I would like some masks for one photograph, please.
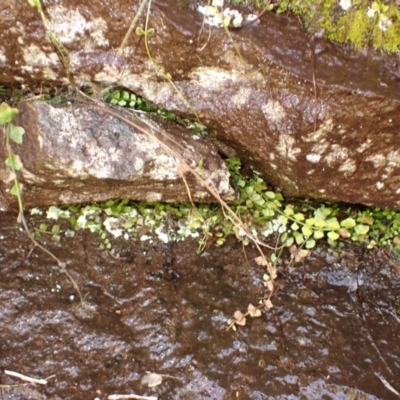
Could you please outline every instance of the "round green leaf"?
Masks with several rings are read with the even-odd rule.
[[[321,229],[325,228],[326,224],[326,221],[324,220],[319,220],[315,222],[315,226],[320,229]]]
[[[292,216],[294,213],[293,208],[288,206],[287,206],[284,211],[284,214],[288,216]]]
[[[368,225],[367,225],[360,224],[356,225],[354,229],[357,234],[363,235],[367,234],[370,228]]]
[[[341,221],[340,225],[344,228],[349,229],[353,228],[356,224],[355,220],[352,218],[348,218],[342,221]]]
[[[302,228],[302,233],[307,237],[311,236],[312,235],[312,231],[310,227],[306,225],[305,224]]]
[[[302,234],[300,232],[296,231],[294,232],[293,233],[294,237],[297,244],[300,245],[304,242],[304,238]]]
[[[330,239],[333,241],[335,241],[339,238],[339,234],[336,232],[332,231],[327,234],[327,235],[329,238]]]
[[[324,236],[324,232],[320,230],[316,231],[315,230],[313,237],[314,235],[314,238],[318,240],[319,239],[323,238]]]
[[[310,239],[306,241],[305,246],[308,249],[314,248],[316,243],[314,239]]]
[[[278,218],[279,223],[282,225],[286,225],[288,221],[288,220],[285,216],[281,215]]]
[[[267,198],[272,200],[275,199],[275,193],[271,191],[267,191],[266,193],[265,191],[265,195]]]
[[[304,214],[300,213],[296,213],[294,216],[295,220],[298,221],[303,221],[305,219]]]
[[[16,126],[11,123],[9,125],[8,132],[10,139],[11,139],[18,144],[22,144],[23,140],[23,136],[25,132],[24,128],[20,127],[21,126]]]
[[[0,106],[0,125],[3,124],[10,122],[18,113],[18,109],[14,108],[11,108],[7,103],[3,102]]]
[[[294,238],[292,237],[288,237],[285,243],[286,248],[287,247],[290,247],[294,242]]]
[[[334,217],[327,220],[326,221],[326,228],[330,230],[335,231],[340,229],[340,226],[338,221],[336,217]]]

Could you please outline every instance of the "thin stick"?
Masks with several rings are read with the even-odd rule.
[[[157,400],[158,398],[154,396],[144,396],[133,394],[124,395],[120,394],[114,394],[109,396],[108,395],[108,400],[112,400],[129,399],[149,400]]]
[[[4,373],[10,376],[12,376],[28,382],[33,383],[45,385],[47,384],[47,381],[44,379],[38,379],[34,378],[21,374],[20,373],[8,370],[4,370]]]
[[[118,50],[115,58],[113,64],[114,65],[116,58],[122,56],[123,52],[124,49],[128,40],[131,35],[134,28],[137,23],[138,19],[142,12],[147,2],[147,0],[143,0],[139,7],[139,8],[135,16],[132,21],[130,26]]]
[[[315,109],[314,116],[314,132],[316,132],[317,128],[317,124],[318,112],[317,108],[318,104],[318,93],[316,75],[316,70],[315,49],[315,34],[313,34],[311,38],[311,55],[312,77],[313,82],[314,98]]]

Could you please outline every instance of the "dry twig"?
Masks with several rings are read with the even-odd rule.
[[[154,396],[144,396],[133,394],[129,394],[125,395],[121,394],[115,394],[108,396],[108,400],[113,400],[130,399],[149,400],[157,400],[158,398]]]
[[[47,384],[47,380],[34,378],[21,374],[20,373],[8,370],[4,370],[4,373],[7,375],[15,377],[27,382],[38,384],[46,385]]]

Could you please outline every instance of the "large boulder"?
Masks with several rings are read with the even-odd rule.
[[[57,106],[41,101],[23,102],[19,107],[20,113],[12,122],[25,127],[24,142],[15,151],[23,161],[24,166],[19,177],[23,184],[23,197],[25,206],[82,203],[104,201],[115,198],[155,201],[186,201],[190,200],[201,202],[215,201],[205,186],[210,186],[226,200],[231,201],[235,194],[229,182],[229,172],[211,142],[194,134],[187,129],[156,116],[146,115],[138,117],[130,113],[121,115],[115,110],[93,103],[83,105],[78,103]],[[12,182],[0,184],[0,208],[6,209],[15,204],[16,200],[9,192]],[[4,147],[1,156],[6,157]],[[188,170],[194,170],[197,177]]]
[[[194,2],[177,2],[173,0],[153,0],[148,28],[155,28],[155,34],[149,38],[150,55],[146,50],[143,36],[132,34],[121,56],[117,51],[141,1],[108,0],[82,4],[72,0],[46,0],[44,9],[54,32],[70,53],[74,82],[79,85],[119,85],[129,88],[157,105],[187,116],[195,110],[202,122],[215,129],[218,140],[242,159],[244,164],[260,172],[271,183],[290,196],[349,202],[400,209],[400,86],[399,55],[384,55],[372,50],[359,51],[312,37],[306,33],[297,20],[267,12],[260,20],[231,31],[234,43],[222,29],[203,26],[203,19]],[[0,82],[30,86],[67,84],[67,74],[46,34],[38,13],[25,2],[9,2],[3,14],[11,18],[3,18],[2,43],[0,47]],[[168,73],[179,92],[163,77]],[[138,25],[144,29],[145,16],[141,15]]]

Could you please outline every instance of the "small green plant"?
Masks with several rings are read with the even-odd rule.
[[[108,102],[113,105],[120,105],[118,106],[133,108],[148,112],[152,111],[152,107],[140,97],[131,92],[124,90],[115,90],[105,89],[102,94],[104,101]]]
[[[23,137],[25,130],[21,127],[14,125],[11,121],[18,113],[18,109],[10,107],[7,103],[2,103],[0,106],[0,125],[5,125],[5,134],[7,157],[5,163],[9,170],[8,176],[5,181],[8,183],[14,182],[10,192],[17,197],[19,206],[20,214],[23,209],[21,191],[22,193],[22,186],[17,177],[17,172],[23,168],[23,165],[19,156],[12,150],[11,143],[21,144],[23,141]]]

